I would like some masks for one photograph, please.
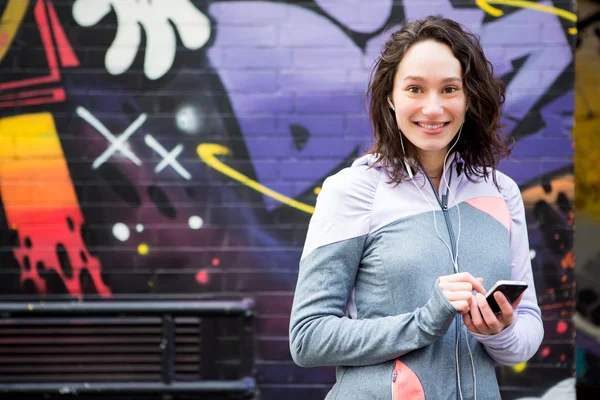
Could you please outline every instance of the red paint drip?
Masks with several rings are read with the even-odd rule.
[[[21,213],[11,215],[11,219],[18,228],[21,247],[14,250],[15,256],[21,266],[21,285],[27,279],[32,279],[39,293],[47,294],[46,281],[40,277],[40,272],[37,268],[37,263],[42,262],[46,270],[54,270],[63,282],[69,294],[73,296],[79,296],[83,294],[80,277],[83,270],[87,269],[98,293],[102,297],[110,297],[112,293],[109,287],[104,284],[101,275],[101,265],[98,259],[90,255],[83,241],[81,234],[81,227],[84,219],[78,206],[61,209],[53,209],[46,211],[36,211],[34,216]],[[72,270],[71,277],[66,276],[60,264],[56,250],[58,244],[62,244],[66,251]],[[29,258],[30,269],[26,270],[24,261],[25,257]],[[73,223],[73,232],[69,227],[67,221],[69,216]],[[31,242],[31,247],[27,248],[24,243],[27,237]],[[83,261],[81,254],[85,255],[86,261]]]

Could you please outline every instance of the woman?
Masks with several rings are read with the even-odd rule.
[[[290,346],[293,360],[302,367],[337,365],[336,382],[326,399],[500,399],[494,364],[515,365],[534,356],[544,335],[532,275],[523,202],[516,182],[496,170],[499,160],[511,153],[499,130],[499,116],[504,97],[504,85],[495,77],[476,37],[451,20],[433,17],[409,23],[391,36],[375,66],[369,87],[370,113],[376,141],[371,152],[324,182],[309,228],[299,270],[299,274],[290,321]],[[527,281],[528,289],[512,304],[501,294],[494,295],[502,311],[495,315],[486,301],[484,283],[489,287],[499,280]]]

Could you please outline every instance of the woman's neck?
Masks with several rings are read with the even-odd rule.
[[[434,184],[436,190],[439,190],[439,187],[443,171],[445,156],[446,158],[447,149],[436,152],[420,152],[419,156],[422,165],[425,171]]]

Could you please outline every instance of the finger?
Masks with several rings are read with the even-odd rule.
[[[464,324],[470,332],[481,334],[481,333],[473,323],[470,313],[466,313],[462,315]],[[472,309],[471,307],[471,311],[472,313]]]
[[[501,324],[482,294],[478,293],[476,297],[479,309],[485,323],[490,329],[491,332],[497,333],[501,328]]]
[[[443,293],[449,301],[458,301],[462,300],[467,301],[471,300],[473,294],[469,291],[459,291],[455,292],[451,291],[444,291]]]
[[[504,294],[500,292],[496,292],[495,294],[494,292],[494,297],[500,308],[502,314],[502,318],[506,320],[509,319],[512,321],[513,312],[513,308],[512,306]]]
[[[445,281],[438,284],[440,285],[440,289],[449,291],[459,291],[472,292],[473,288],[471,283],[467,282],[449,282]]]
[[[474,290],[482,294],[485,294],[486,292],[482,282],[483,282],[483,278],[476,278],[478,279],[473,278],[473,283],[472,281],[473,289]]]
[[[469,309],[469,302],[465,300],[460,300],[458,301],[451,301],[451,303],[458,313],[463,314],[468,313]]]
[[[446,281],[451,282],[469,282],[473,286],[473,290],[483,294],[486,292],[484,288],[481,280],[474,277],[468,272],[461,272],[463,273],[454,274],[446,276]]]
[[[473,297],[470,313],[471,318],[473,324],[478,331],[484,334],[488,334],[489,328],[485,322],[481,314],[476,297]]]
[[[452,282],[464,282],[474,280],[474,277],[468,272],[460,272],[462,273],[457,273],[449,275],[443,276],[440,278],[447,281]]]
[[[516,310],[518,307],[520,303],[523,298],[524,293],[522,293],[516,300],[512,302],[512,306],[513,310]]]

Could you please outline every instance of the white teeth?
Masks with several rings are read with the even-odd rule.
[[[438,124],[434,125],[429,125],[420,123],[416,123],[420,126],[426,129],[428,129],[432,130],[440,128],[446,125],[445,124],[445,123]]]

